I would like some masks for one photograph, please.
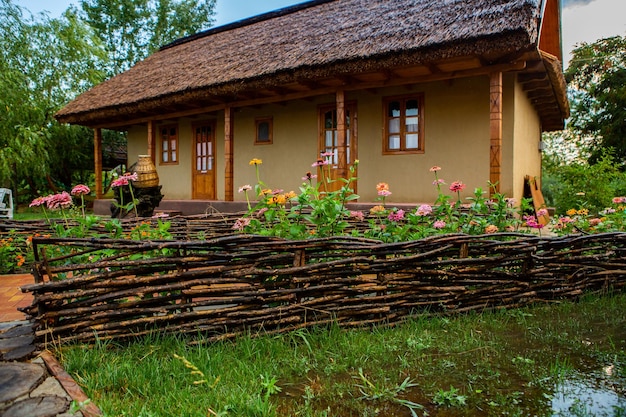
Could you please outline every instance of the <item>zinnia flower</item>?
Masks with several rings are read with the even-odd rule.
[[[252,158],[254,159],[250,160],[249,165],[260,165],[262,164],[262,160],[257,158]]]
[[[252,190],[252,187],[248,184],[247,184],[240,187],[239,186],[238,193],[245,192]]]
[[[350,217],[355,219],[359,221],[363,221],[364,219],[364,213],[361,211],[350,211]]]
[[[43,205],[46,204],[46,197],[36,197],[29,205],[29,207],[38,207]]]
[[[465,186],[466,185],[459,181],[453,181],[449,188],[451,192],[460,192],[464,190]]]
[[[498,231],[498,227],[494,225],[490,224],[485,228],[485,232],[486,234],[490,234],[494,233]]]
[[[536,214],[537,214],[537,217],[547,216],[548,214],[548,210],[544,208],[542,208],[538,210]]]
[[[446,227],[446,225],[445,221],[439,220],[438,220],[433,223],[433,228],[438,229],[442,229]]]
[[[612,200],[613,203],[616,204],[626,203],[626,197],[614,197]]]
[[[317,178],[317,175],[312,174],[311,172],[307,172],[303,178],[302,176],[302,180],[305,181],[311,181],[313,179]]]
[[[433,166],[430,168],[430,172],[436,172],[441,170],[441,167],[437,166]]]
[[[384,197],[386,197],[392,194],[389,190],[380,190],[379,192],[378,190],[378,195]]]
[[[388,219],[391,221],[399,221],[403,219],[404,219],[405,210],[400,209],[395,212],[393,212],[388,215]]]
[[[75,196],[78,195],[86,195],[90,193],[90,188],[87,186],[83,184],[78,184],[72,189],[70,193]]]
[[[321,158],[316,161],[316,162],[312,164],[312,167],[317,167],[327,165],[329,164],[329,161],[325,159],[321,159]]]
[[[72,199],[69,193],[62,191],[64,192],[47,197],[47,207],[50,209],[69,208],[72,204]]]
[[[416,212],[416,215],[421,216],[426,216],[431,214],[432,212],[432,208],[430,205],[426,204],[423,204],[419,206]]]
[[[376,185],[377,192],[379,192],[379,196],[381,191],[387,191],[389,190],[389,186],[387,183],[381,182]]]
[[[245,227],[249,225],[250,223],[250,218],[240,218],[236,220],[236,221],[232,228],[232,229],[240,231],[243,231]]]
[[[378,205],[371,208],[370,211],[371,214],[375,214],[380,213],[386,211],[385,207],[381,206],[382,205]]]

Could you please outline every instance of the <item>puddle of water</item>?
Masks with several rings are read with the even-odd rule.
[[[554,417],[577,416],[590,416],[599,417],[604,416],[609,417],[626,416],[626,398],[619,395],[608,387],[601,384],[594,380],[588,379],[565,379],[556,385],[551,404]]]

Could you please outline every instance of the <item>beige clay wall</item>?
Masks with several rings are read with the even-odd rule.
[[[539,178],[541,177],[541,152],[539,148],[541,137],[541,124],[538,116],[526,94],[519,83],[515,83],[515,114],[513,130],[515,139],[514,146],[514,152],[515,156],[512,166],[513,175],[515,179],[513,186],[513,195],[519,202],[523,195],[523,180],[526,175]]]
[[[487,192],[489,176],[489,78],[484,76],[457,80],[416,85],[410,90],[405,87],[379,89],[374,92],[346,92],[346,101],[357,101],[359,178],[357,193],[361,196],[360,202],[372,202],[377,198],[375,186],[379,182],[389,182],[392,193],[388,203],[433,203],[437,196],[436,188],[432,184],[435,176],[428,170],[434,165],[442,166],[439,176],[449,184],[453,181],[461,181],[467,185],[463,198],[472,194],[474,188],[480,187]],[[334,96],[329,95],[310,100],[299,100],[283,105],[267,105],[256,108],[236,109],[234,113],[234,194],[235,200],[245,200],[245,196],[236,191],[241,185],[256,183],[256,172],[249,162],[252,158],[261,159],[260,178],[270,188],[297,191],[306,172],[316,170],[310,166],[317,159],[317,114],[319,105],[333,103]],[[502,189],[507,195],[519,193],[512,176],[535,167],[539,156],[536,142],[530,147],[523,144],[522,138],[538,134],[537,121],[525,95],[511,75],[505,78],[504,107]],[[420,154],[382,155],[382,97],[409,94],[411,91],[425,93],[425,152]],[[160,165],[157,157],[157,168],[166,199],[191,199],[191,123],[200,119],[181,119],[179,125],[180,161],[178,165]],[[217,120],[216,183],[218,200],[224,200],[223,111],[206,117]],[[269,145],[254,145],[255,117],[273,117],[273,143]],[[129,163],[133,163],[132,156],[146,152],[146,128],[140,127],[129,131]],[[523,116],[511,117],[520,108]],[[513,161],[513,152],[522,153]]]

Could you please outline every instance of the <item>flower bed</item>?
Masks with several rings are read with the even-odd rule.
[[[625,281],[626,232],[546,238],[514,233],[496,233],[476,236],[462,234],[435,236],[415,241],[389,243],[347,236],[293,241],[268,236],[234,235],[199,241],[137,241],[101,239],[34,238],[33,245],[40,257],[35,269],[39,282],[23,288],[34,295],[33,304],[24,310],[37,322],[37,340],[42,343],[47,340],[92,342],[98,339],[125,339],[155,331],[205,336],[207,341],[233,337],[250,332],[280,332],[335,322],[344,327],[397,323],[410,315],[429,314],[452,314],[489,308],[519,307],[532,303],[576,298],[585,292],[602,292],[623,289]],[[52,254],[61,249],[56,259]]]

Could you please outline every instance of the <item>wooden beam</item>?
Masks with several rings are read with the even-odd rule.
[[[490,188],[490,195],[496,192],[500,192],[502,145],[502,106],[503,84],[503,77],[502,72],[494,72],[490,74],[490,182],[495,186]]]
[[[336,93],[337,126],[337,145],[338,157],[337,177],[346,179],[348,178],[347,157],[347,147],[346,140],[347,136],[346,129],[345,96],[345,90],[338,90]]]
[[[149,120],[147,126],[148,131],[147,136],[147,153],[150,157],[154,165],[156,165],[156,158],[155,135],[155,124],[154,120]]]
[[[102,132],[100,128],[96,128],[94,131],[94,160],[95,164],[94,168],[95,180],[95,187],[96,199],[102,198],[103,194],[102,167]]]
[[[280,96],[263,97],[249,100],[242,100],[179,111],[179,112],[149,116],[144,118],[130,119],[114,123],[86,125],[92,127],[99,127],[111,129],[146,123],[151,119],[157,121],[168,119],[174,119],[219,111],[223,110],[227,105],[233,108],[250,107],[258,105],[271,104],[282,101],[289,101],[330,94],[334,94],[338,87],[328,86],[313,90],[296,92]],[[429,75],[420,75],[411,77],[395,78],[389,80],[359,83],[342,87],[344,91],[352,91],[364,89],[371,89],[439,81],[451,78],[462,78],[476,76],[482,76],[495,72],[519,71],[526,68],[525,60],[511,63],[494,65],[489,67],[458,71],[451,73],[441,73]]]
[[[225,168],[225,201],[234,201],[234,148],[233,139],[234,141],[233,132],[233,112],[232,107],[228,106],[224,110],[224,146]]]

